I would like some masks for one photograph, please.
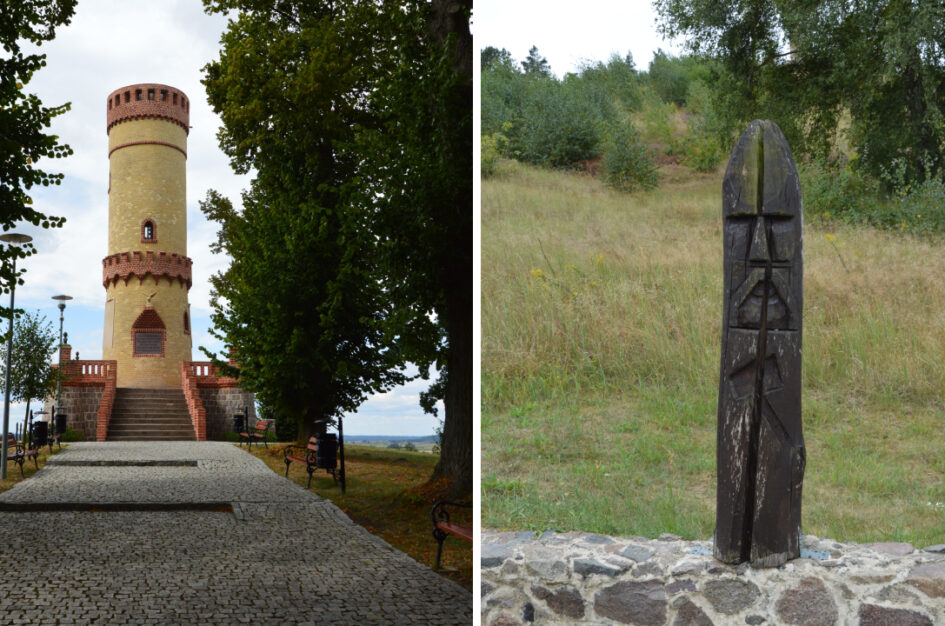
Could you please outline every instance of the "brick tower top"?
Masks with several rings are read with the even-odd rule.
[[[107,98],[107,132],[116,124],[128,120],[147,118],[165,119],[181,126],[189,133],[189,98],[179,89],[166,85],[154,83],[142,83],[123,87],[112,92]]]

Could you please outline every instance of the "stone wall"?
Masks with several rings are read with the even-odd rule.
[[[206,413],[206,440],[223,440],[225,432],[233,431],[233,416],[247,406],[249,412],[250,424],[254,424],[256,416],[253,394],[236,387],[227,388],[199,388],[199,395]]]
[[[96,441],[97,417],[104,387],[95,387],[67,386],[63,385],[61,391],[61,405],[67,414],[67,427],[82,433],[84,441]],[[52,402],[48,402],[47,410],[52,409]]]
[[[482,625],[507,626],[522,624],[633,624],[651,626],[758,624],[896,626],[945,624],[945,544],[918,550],[906,543],[844,544],[808,535],[803,538],[802,557],[775,569],[754,569],[744,564],[733,568],[711,557],[712,542],[684,541],[673,535],[662,535],[658,540],[615,538],[583,533],[501,533],[484,530],[481,557]]]

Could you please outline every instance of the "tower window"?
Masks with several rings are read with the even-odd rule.
[[[185,334],[190,334],[190,323],[188,311],[184,311],[183,316],[183,327]]]
[[[141,241],[146,242],[153,243],[157,242],[155,225],[153,219],[147,219],[142,223],[141,232]]]
[[[177,103],[178,99],[178,95],[176,92],[172,94],[172,102],[175,106]]]
[[[140,89],[136,89],[135,92],[135,97],[136,101],[138,101],[142,100],[142,90]]]
[[[155,92],[154,88],[148,88],[147,99],[152,102],[155,98]]]
[[[130,90],[124,92],[124,99],[127,104],[130,100]]]
[[[167,90],[163,89],[161,91],[161,101],[166,101],[167,99]]]

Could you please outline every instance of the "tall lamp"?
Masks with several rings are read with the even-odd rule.
[[[11,361],[12,351],[14,308],[14,298],[16,282],[16,255],[13,259],[13,279],[10,286],[10,316],[8,328],[8,338],[6,360],[4,406],[2,440],[0,447],[0,479],[6,479],[7,473],[8,434],[9,422]],[[0,240],[8,244],[17,246],[31,242],[33,237],[15,233],[0,234]]]
[[[73,299],[70,295],[58,295],[51,298],[58,301],[58,308],[60,312],[59,355],[58,359],[57,376],[57,385],[56,406],[51,421],[55,418],[55,413],[58,413],[59,409],[61,393],[61,386],[63,363],[62,357],[63,339],[63,331],[64,311],[66,307],[66,301]]]

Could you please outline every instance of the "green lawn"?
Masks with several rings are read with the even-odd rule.
[[[580,530],[610,534],[655,536],[667,531],[691,538],[709,538],[714,526],[716,409],[721,327],[721,172],[698,176],[678,167],[664,171],[664,181],[658,190],[632,196],[607,190],[594,178],[506,163],[500,176],[482,181],[482,518],[486,528]],[[808,460],[804,489],[803,531],[847,541],[896,540],[925,545],[945,539],[945,485],[945,241],[810,220],[805,225],[805,290],[803,356],[803,418]]]

